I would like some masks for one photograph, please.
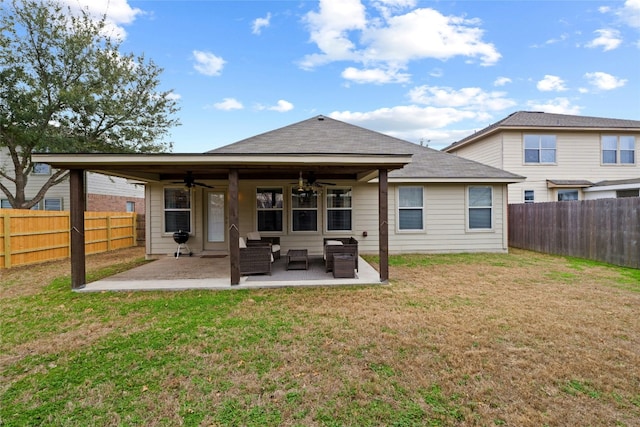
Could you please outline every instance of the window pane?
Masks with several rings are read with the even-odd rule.
[[[539,163],[540,159],[539,158],[539,150],[527,149],[525,151],[525,162],[528,163]]]
[[[33,167],[33,174],[40,175],[48,175],[52,172],[51,171],[50,165],[43,163],[35,163]]]
[[[525,190],[524,193],[524,199],[525,203],[529,203],[534,202],[534,190]]]
[[[296,210],[292,212],[293,226],[293,231],[317,231],[317,210]]]
[[[578,190],[558,190],[558,201],[565,201],[578,200]]]
[[[469,187],[469,207],[488,207],[492,206],[492,200],[491,187]]]
[[[186,211],[165,211],[165,232],[175,232],[180,230],[190,232],[190,212]]]
[[[555,150],[551,150],[547,149],[545,150],[541,150],[541,162],[544,163],[555,163]]]
[[[635,138],[632,136],[621,136],[620,139],[620,149],[623,150],[634,150],[635,148]]]
[[[351,189],[327,189],[327,208],[351,208]]]
[[[469,210],[469,229],[491,229],[491,208],[473,208]]]
[[[129,212],[135,212],[135,202],[127,201],[126,204],[126,211]]]
[[[606,164],[614,164],[617,162],[616,159],[616,151],[612,150],[603,150],[602,154],[603,158],[602,162]]]
[[[281,210],[265,210],[257,212],[258,220],[258,231],[282,231],[282,222],[283,214]]]
[[[540,140],[539,136],[535,135],[525,135],[524,137],[525,149],[538,149],[540,145]]]
[[[45,199],[44,202],[44,210],[51,211],[61,211],[62,209],[61,203],[61,199]]]
[[[11,207],[11,205],[8,199],[2,199],[0,202],[0,208],[6,209],[10,209]]]
[[[283,206],[283,192],[282,188],[257,188],[256,197],[257,209],[281,209]]]
[[[302,193],[298,194],[293,192],[292,197],[292,208],[296,209],[297,208],[317,208],[317,194],[306,193]]]
[[[351,210],[332,210],[327,212],[327,226],[328,230],[352,230],[351,217]]]
[[[190,209],[190,195],[189,190],[185,189],[173,188],[165,188],[165,209]]]
[[[541,143],[541,148],[551,149],[555,149],[556,147],[556,139],[555,135],[543,135],[540,137]]]
[[[626,151],[620,151],[620,163],[631,164],[633,164],[635,159],[634,152],[632,151],[628,151],[624,150]]]
[[[617,137],[615,136],[603,136],[602,139],[602,149],[605,150],[617,150]]]
[[[422,230],[423,224],[422,209],[400,209],[399,212],[399,230]]]
[[[423,207],[423,192],[422,187],[399,187],[399,207]]]

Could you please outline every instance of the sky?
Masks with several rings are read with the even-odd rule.
[[[86,7],[95,15],[106,14],[112,30],[122,41],[121,52],[143,54],[165,70],[160,77],[162,90],[171,90],[178,103],[181,126],[173,128],[169,137],[176,153],[203,152],[319,115],[330,117],[438,150],[519,110],[640,120],[640,0],[614,1],[511,1],[321,0],[239,1],[203,0],[62,0],[73,8]]]

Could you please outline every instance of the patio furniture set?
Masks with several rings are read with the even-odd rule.
[[[257,274],[267,274],[271,275],[273,262],[281,257],[280,237],[262,236],[257,232],[247,234],[247,239],[240,238],[240,271],[242,275]],[[332,272],[335,278],[353,278],[358,267],[358,241],[352,237],[347,238],[323,238],[323,257],[326,272]],[[308,249],[289,249],[286,254],[286,270],[302,269],[307,270],[309,266]]]

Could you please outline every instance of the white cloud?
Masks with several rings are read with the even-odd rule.
[[[227,111],[236,110],[240,110],[244,108],[243,104],[234,98],[224,98],[223,101],[214,104],[213,106],[215,109]]]
[[[226,61],[220,57],[217,56],[212,53],[203,51],[193,50],[193,57],[195,61],[194,66],[195,70],[202,74],[209,76],[217,76],[221,74],[223,68]]]
[[[530,109],[537,111],[542,111],[548,113],[579,115],[582,107],[571,105],[571,101],[569,99],[562,97],[557,98],[541,102],[539,101],[529,101],[527,104]]]
[[[123,40],[126,38],[126,32],[123,25],[132,24],[138,15],[145,14],[141,9],[132,7],[128,4],[128,0],[63,0],[61,4],[69,7],[72,11],[77,12],[81,10],[86,10],[93,19],[99,20],[106,15],[106,23],[105,34]]]
[[[294,106],[293,104],[285,100],[279,100],[276,105],[272,106],[257,105],[256,108],[259,110],[266,110],[280,112],[287,112],[293,110]]]
[[[479,61],[483,65],[493,65],[502,57],[493,44],[483,41],[483,31],[479,20],[456,16],[446,16],[433,9],[427,8],[419,8],[400,15],[400,10],[415,6],[415,1],[378,1],[373,3],[373,8],[380,12],[380,16],[375,16],[374,10],[367,11],[360,0],[321,0],[319,11],[309,12],[304,19],[310,34],[310,39],[321,52],[305,56],[300,63],[301,68],[309,69],[335,61],[351,61],[363,64],[365,69],[405,69],[408,62],[428,58],[446,60],[459,56]]]
[[[174,92],[170,92],[167,96],[168,99],[173,100],[178,100],[182,98],[182,96],[181,95]]]
[[[494,81],[493,85],[497,87],[504,86],[507,84],[512,83],[512,79],[511,79],[507,77],[499,77]]]
[[[621,45],[622,41],[619,31],[614,29],[599,29],[594,32],[599,35],[595,39],[585,45],[589,48],[598,48],[602,47],[604,51],[614,50]]]
[[[554,91],[558,92],[567,90],[565,83],[560,77],[552,75],[545,75],[544,78],[537,83],[537,89],[544,92],[550,91]]]
[[[506,97],[506,92],[487,92],[477,87],[468,87],[457,90],[447,87],[425,86],[414,87],[409,93],[409,98],[414,103],[439,107],[452,108],[473,109],[479,114],[483,111],[499,111],[516,106],[516,102]]]
[[[256,35],[262,34],[261,33],[262,29],[270,26],[271,14],[272,13],[267,13],[266,17],[262,18],[258,18],[253,21],[252,26],[252,33]]]
[[[618,9],[616,13],[622,21],[632,28],[640,29],[640,0],[627,0],[622,8]]]
[[[378,68],[376,69],[357,69],[353,67],[347,67],[342,73],[342,77],[347,80],[357,83],[371,83],[375,84],[392,83],[403,83],[408,82],[410,78],[409,74],[401,73],[397,70],[386,70]]]
[[[618,78],[610,74],[603,72],[594,72],[592,73],[587,73],[583,76],[589,81],[589,83],[593,86],[600,90],[612,90],[624,86],[628,80]]]

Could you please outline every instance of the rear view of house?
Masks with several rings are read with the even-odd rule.
[[[443,151],[509,171],[526,177],[526,181],[509,185],[509,203],[519,203],[594,199],[608,197],[638,197],[640,188],[640,167],[637,156],[638,141],[640,141],[640,121],[520,111],[515,113],[447,147]]]

